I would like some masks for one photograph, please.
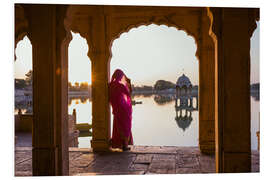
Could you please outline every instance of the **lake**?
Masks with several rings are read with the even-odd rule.
[[[142,101],[142,104],[137,104],[133,106],[133,110],[132,131],[135,145],[162,146],[198,146],[198,111],[196,110],[192,111],[191,117],[188,124],[183,125],[176,120],[175,100],[162,103],[155,101],[154,95],[144,97],[146,96],[135,96],[132,100],[138,101]],[[92,104],[90,99],[72,99],[70,103],[68,108],[69,114],[72,114],[73,109],[76,109],[77,115],[77,123],[92,123],[91,110],[92,112]],[[256,133],[259,129],[259,117],[260,105],[259,101],[252,97],[251,98],[251,148],[256,151],[257,147],[257,138]],[[91,137],[79,137],[79,147],[81,148],[90,147],[90,143]],[[113,123],[111,122],[111,128]]]

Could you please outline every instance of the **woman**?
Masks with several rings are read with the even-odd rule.
[[[120,69],[117,69],[113,74],[111,81],[109,85],[110,101],[113,111],[114,118],[113,121],[113,132],[111,142],[112,148],[120,148],[124,151],[130,150],[131,149],[127,146],[129,145],[133,145],[133,139],[131,130],[132,122],[132,111],[131,90],[130,81]]]

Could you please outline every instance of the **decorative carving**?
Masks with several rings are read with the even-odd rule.
[[[219,23],[217,23],[221,18],[222,8],[209,8],[209,7],[207,8],[208,16],[209,18],[211,23],[209,31],[209,35],[215,40],[219,37],[221,36],[221,30],[220,32],[221,27],[219,27]],[[256,21],[259,21],[260,17],[259,16],[259,9],[257,8],[250,8],[249,11],[248,15],[249,17],[249,26],[248,33],[250,37],[251,37],[254,31],[257,27]]]
[[[16,4],[15,7],[15,45],[14,43],[15,47],[14,47],[16,50],[17,44],[18,42],[24,38],[24,36],[28,35],[28,22],[26,18],[25,17],[24,8],[20,5]],[[16,54],[15,56],[14,54],[15,58],[14,60],[16,61]]]
[[[156,15],[150,16],[132,16],[128,18],[125,18],[125,16],[121,17],[121,18],[123,22],[119,23],[118,30],[115,30],[113,34],[111,35],[110,39],[109,60],[110,60],[112,55],[111,48],[112,44],[114,40],[119,38],[122,33],[127,32],[134,28],[138,28],[138,27],[143,25],[147,26],[151,24],[161,25],[165,25],[169,27],[174,27],[178,30],[182,30],[188,34],[186,35],[192,36],[195,40],[195,42],[197,46],[197,50],[195,54],[198,60],[199,58],[199,52],[200,48],[198,48],[199,44],[199,36],[198,38],[196,34],[200,34],[196,32],[194,32],[188,28],[182,23],[182,25],[178,24],[173,18],[178,14],[174,13],[169,13],[167,14],[160,15],[154,16]],[[115,22],[120,21],[120,17],[118,17],[114,19]],[[198,28],[194,28],[198,31],[200,29]]]
[[[259,21],[260,17],[259,16],[259,9],[257,8],[253,8],[255,9],[249,9],[249,30],[248,28],[249,37],[252,37],[253,33],[257,27],[257,25],[256,21]]]
[[[92,56],[91,54],[95,53],[99,53],[94,46],[97,43],[93,43],[93,31],[92,33],[93,25],[92,19],[100,16],[104,16],[104,22],[106,25],[106,33],[106,41],[108,44],[108,52],[109,56],[108,59],[110,60],[112,55],[111,48],[112,44],[115,39],[119,38],[122,33],[127,32],[132,28],[136,28],[142,25],[148,25],[152,24],[161,25],[165,25],[169,27],[175,27],[176,29],[185,31],[188,35],[193,37],[197,46],[198,47],[200,43],[199,34],[200,29],[199,25],[196,21],[191,25],[187,19],[191,20],[195,17],[199,22],[201,11],[205,8],[192,8],[189,10],[179,8],[179,11],[175,11],[178,9],[176,7],[172,8],[173,7],[162,8],[164,7],[150,7],[146,8],[147,12],[143,13],[131,13],[125,9],[130,8],[135,12],[138,12],[141,7],[113,7],[118,8],[117,11],[112,11],[110,6],[104,6],[104,11],[100,11],[94,14],[89,10],[93,10],[91,5],[88,12],[86,6],[75,6],[71,5],[68,10],[68,16],[70,24],[68,25],[73,32],[79,33],[82,37],[86,38],[89,48],[88,57]],[[199,59],[200,49],[201,48],[197,48],[195,56]]]
[[[65,20],[65,27],[69,29],[71,31],[75,33],[79,33],[80,35],[81,36],[86,39],[88,46],[88,56],[90,59],[90,55],[94,48],[94,44],[92,41],[93,33],[92,28],[92,16],[91,16],[88,14],[81,14],[80,11],[80,6],[69,5],[67,12],[67,16]]]
[[[214,41],[215,42],[217,41],[217,37],[218,37],[222,36],[220,34],[219,28],[220,29],[217,25],[217,23],[215,23],[220,17],[220,13],[221,9],[219,8],[212,8],[208,7],[207,10],[207,14],[210,20],[210,23],[209,34],[212,38]]]

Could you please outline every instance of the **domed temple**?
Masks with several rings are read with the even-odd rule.
[[[197,110],[198,110],[198,97],[197,93],[193,93],[192,88],[193,90],[193,86],[189,78],[184,74],[177,79],[176,86],[175,106],[176,115],[175,119],[177,123],[178,126],[183,129],[183,131],[190,126],[192,119],[193,121],[192,115],[192,111]],[[193,98],[197,99],[196,100],[196,106],[193,105]],[[182,114],[185,113],[185,115]],[[189,112],[189,116],[188,114]]]
[[[192,87],[192,85],[190,79],[184,74],[178,78],[176,85],[176,87],[181,87],[179,88],[184,87]]]
[[[189,78],[184,74],[183,75],[179,77],[176,83],[176,92],[175,105],[176,109],[178,107],[182,107],[182,108],[186,107],[189,108],[193,108],[193,100],[194,94],[193,96],[192,90],[193,86]],[[198,98],[199,97],[195,96],[196,100],[196,105],[195,109],[198,109]]]

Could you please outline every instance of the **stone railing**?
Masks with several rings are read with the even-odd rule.
[[[32,126],[33,122],[32,124],[33,119],[32,114],[22,114],[21,109],[19,109],[19,111],[17,115],[15,115],[15,132],[27,132],[32,133]]]
[[[15,120],[15,132],[32,133],[33,123],[33,114],[22,114],[22,112],[20,108],[18,114],[16,114],[14,118]],[[68,124],[69,140],[68,138],[69,143],[69,147],[78,147],[78,143],[79,131],[75,129],[76,121],[76,111],[74,108],[73,111],[72,115],[68,115]],[[15,139],[16,140],[16,136]],[[14,142],[16,143],[16,141]]]

